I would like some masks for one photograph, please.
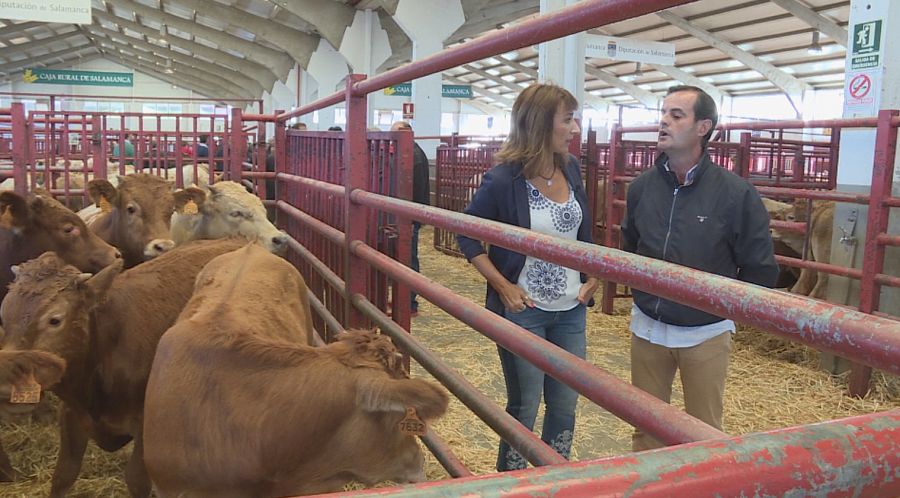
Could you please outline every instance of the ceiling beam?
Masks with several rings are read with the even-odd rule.
[[[207,87],[220,88],[223,93],[227,92],[234,95],[241,95],[248,98],[254,97],[250,90],[230,79],[223,76],[213,68],[213,72],[199,68],[190,66],[197,60],[186,58],[188,62],[172,58],[176,65],[171,66],[172,70],[179,74],[184,74],[188,77],[196,78],[203,82]],[[170,64],[167,58],[148,52],[137,50],[133,46],[116,42],[110,37],[94,40],[101,48],[116,52],[123,57],[122,51],[129,51],[139,64],[142,59],[152,63],[147,65],[155,68],[155,73],[162,75],[170,73],[165,73],[166,63]]]
[[[278,3],[282,8],[316,27],[317,31],[336,49],[339,49],[346,29],[351,26],[355,15],[356,9],[334,0],[305,0],[301,2],[287,1]]]
[[[92,47],[88,41],[80,45],[49,53],[39,57],[30,57],[23,60],[19,60],[6,64],[0,66],[0,72],[5,73],[10,73],[19,72],[27,68],[38,66],[45,63],[69,54],[81,51]]]
[[[585,64],[585,72],[599,79],[609,85],[618,88],[634,98],[646,107],[650,109],[658,109],[660,100],[658,96],[630,82],[625,81],[618,76],[605,71],[590,64]]]
[[[772,2],[815,29],[824,34],[846,49],[848,45],[848,32],[833,21],[827,18],[796,0],[770,0]]]
[[[528,67],[518,62],[507,58],[502,55],[496,55],[494,58],[514,69],[531,77],[536,81],[539,79],[537,69],[535,68]],[[584,94],[585,104],[589,105],[594,108],[603,111],[607,109],[609,105],[615,105],[610,101],[599,96],[592,94],[585,90]]]
[[[466,15],[466,22],[445,40],[446,44],[456,43],[468,38],[474,38],[488,31],[496,29],[498,25],[516,20],[540,11],[539,1],[534,0],[526,0],[502,3],[488,6],[471,14],[464,8]]]
[[[83,34],[79,31],[75,30],[69,32],[20,44],[12,45],[3,48],[0,55],[9,61],[11,55],[15,54],[34,53],[35,50],[54,43],[66,40],[74,36],[79,36]]]
[[[378,9],[378,13],[380,24],[387,34],[392,53],[390,57],[377,68],[376,72],[380,73],[388,70],[412,60],[412,42],[406,34],[399,26],[391,15],[384,10]]]
[[[203,45],[169,34],[165,45],[150,44],[144,40],[131,37],[124,34],[101,27],[99,23],[95,23],[87,28],[96,31],[125,39],[136,46],[163,54],[170,58],[179,58],[182,62],[187,59],[196,61],[193,65],[202,65],[210,69],[217,68],[219,72],[235,77],[234,81],[246,86],[257,95],[262,95],[263,91],[272,87],[277,79],[276,75],[261,65]],[[106,20],[115,24],[120,28],[126,28],[147,36],[158,36],[157,32],[143,25],[102,12],[94,11],[95,18]],[[171,49],[173,45],[184,49],[194,55],[183,54]],[[211,63],[197,59],[193,56],[201,56],[216,63]]]
[[[468,64],[461,66],[470,72],[503,86],[512,91],[517,95],[523,90],[523,87],[511,82],[505,80],[500,76],[491,75],[491,74],[470,64]]]
[[[502,109],[494,105],[472,99],[465,101],[466,105],[472,106],[488,114],[492,115],[496,117],[503,117],[503,113],[508,109]]]
[[[227,33],[223,31],[198,24],[191,21],[130,0],[105,0],[110,4],[152,20],[191,34],[193,36],[203,38],[217,45],[221,53],[226,49],[233,50],[243,53],[247,59],[259,61],[263,66],[268,67],[278,80],[284,80],[293,67],[294,63],[292,58],[285,53]]]
[[[222,97],[221,90],[209,87],[200,81],[179,76],[175,74],[160,74],[152,67],[134,60],[123,57],[115,53],[107,53],[106,56],[111,58],[116,62],[148,76],[198,93],[212,100],[216,100]],[[243,98],[238,95],[230,95],[226,93],[226,98]],[[211,95],[220,95],[217,97],[211,97]]]
[[[270,21],[238,8],[232,7],[210,0],[178,0],[178,4],[193,9],[204,16],[208,16],[230,25],[237,26],[254,34],[257,38],[272,44],[291,56],[302,68],[306,68],[313,53],[318,46],[320,37],[311,35],[284,25]]]
[[[27,22],[15,24],[8,24],[0,28],[0,37],[5,38],[9,37],[10,35],[17,34],[31,28],[39,26],[46,26],[47,23],[38,22]]]
[[[645,67],[651,68],[663,73],[680,83],[693,86],[700,88],[709,95],[717,102],[721,105],[724,93],[714,85],[683,70],[673,66],[652,64],[645,63]]]
[[[697,27],[680,17],[668,11],[656,12],[656,15],[676,27],[745,65],[749,68],[758,72],[778,87],[784,91],[799,117],[803,96],[806,91],[812,89],[809,85],[784,71],[746,51],[740,49],[734,45],[703,29]]]

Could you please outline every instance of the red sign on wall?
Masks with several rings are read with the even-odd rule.
[[[414,102],[404,102],[402,105],[402,118],[405,120],[409,120],[414,119]]]

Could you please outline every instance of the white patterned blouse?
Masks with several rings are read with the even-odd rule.
[[[565,311],[578,306],[577,296],[581,285],[580,272],[527,255],[524,267],[519,276],[517,283],[528,295],[539,309],[546,311]],[[545,197],[531,182],[526,181],[529,198],[531,229],[540,233],[577,241],[577,234],[583,218],[582,210],[575,198],[573,190],[569,188],[568,199],[561,204]]]

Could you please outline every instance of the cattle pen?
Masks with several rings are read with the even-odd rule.
[[[366,131],[367,95],[380,89],[509,50],[689,2],[685,0],[586,1],[460,45],[369,79],[362,75],[349,76],[344,90],[293,111],[270,115],[233,112],[222,136],[231,142],[221,167],[226,179],[247,179],[265,191],[265,180],[275,181],[277,197],[266,202],[277,209],[278,224],[290,234],[291,260],[308,280],[317,329],[326,341],[341,329],[377,326],[418,364],[414,369],[427,371],[498,435],[511,443],[535,468],[510,473],[475,476],[436,429],[422,438],[452,479],[401,487],[346,492],[346,496],[779,496],[900,496],[900,408],[737,436],[723,433],[640,391],[609,371],[535,338],[439,282],[409,269],[411,221],[469,236],[668,298],[754,327],[760,331],[849,358],[864,367],[900,376],[900,321],[876,314],[878,285],[896,285],[897,279],[884,274],[883,256],[886,246],[900,245],[897,237],[886,234],[888,211],[900,203],[880,179],[868,197],[839,198],[869,203],[871,220],[864,247],[869,259],[858,275],[871,290],[860,311],[750,285],[618,251],[610,241],[607,247],[565,241],[409,201],[413,142],[410,134]],[[416,339],[406,296],[412,288],[461,328],[469,327],[577,390],[585,399],[671,446],[662,450],[567,462]],[[27,190],[29,168],[38,173],[33,153],[27,152],[28,125],[20,106],[0,111],[10,117],[9,152],[17,189]],[[883,111],[877,119],[855,121],[844,125],[877,127],[878,138],[874,170],[879,179],[893,178],[898,119],[896,111]],[[288,130],[287,120],[344,101],[348,120],[345,132],[331,133]],[[275,171],[266,171],[260,154],[245,167],[247,135],[255,134],[264,140],[264,123],[275,123]],[[614,145],[607,194],[607,227],[616,227],[622,198],[614,183],[624,180]],[[66,182],[58,195],[77,195]],[[805,194],[812,198],[835,198],[835,194]],[[195,141],[200,133],[194,130],[186,135]]]

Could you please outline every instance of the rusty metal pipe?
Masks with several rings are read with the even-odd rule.
[[[513,226],[357,190],[352,197],[356,202],[514,250],[636,288],[726,318],[748,324],[783,337],[840,355],[857,362],[900,375],[900,323],[863,313],[848,310],[815,300],[768,289],[666,262],[636,255],[619,250],[575,241],[566,241]]]
[[[900,481],[895,473],[900,466],[900,409],[891,412],[859,416],[816,424],[745,435],[718,441],[706,441],[651,451],[561,465],[447,481],[439,481],[401,487],[375,489],[339,494],[347,498],[377,497],[442,498],[482,496],[502,496],[506,498],[567,497],[615,498],[629,496],[645,498],[751,496],[757,497],[816,496],[835,498],[894,498],[900,495]]]
[[[620,379],[606,371],[544,340],[466,299],[460,299],[458,295],[359,241],[351,241],[351,250],[359,257],[380,270],[407,284],[428,300],[491,339],[499,345],[530,362],[535,366],[621,418],[667,444],[677,444],[705,439],[727,437],[723,433],[688,415],[683,411],[656,398]],[[352,198],[364,192],[354,190]]]

